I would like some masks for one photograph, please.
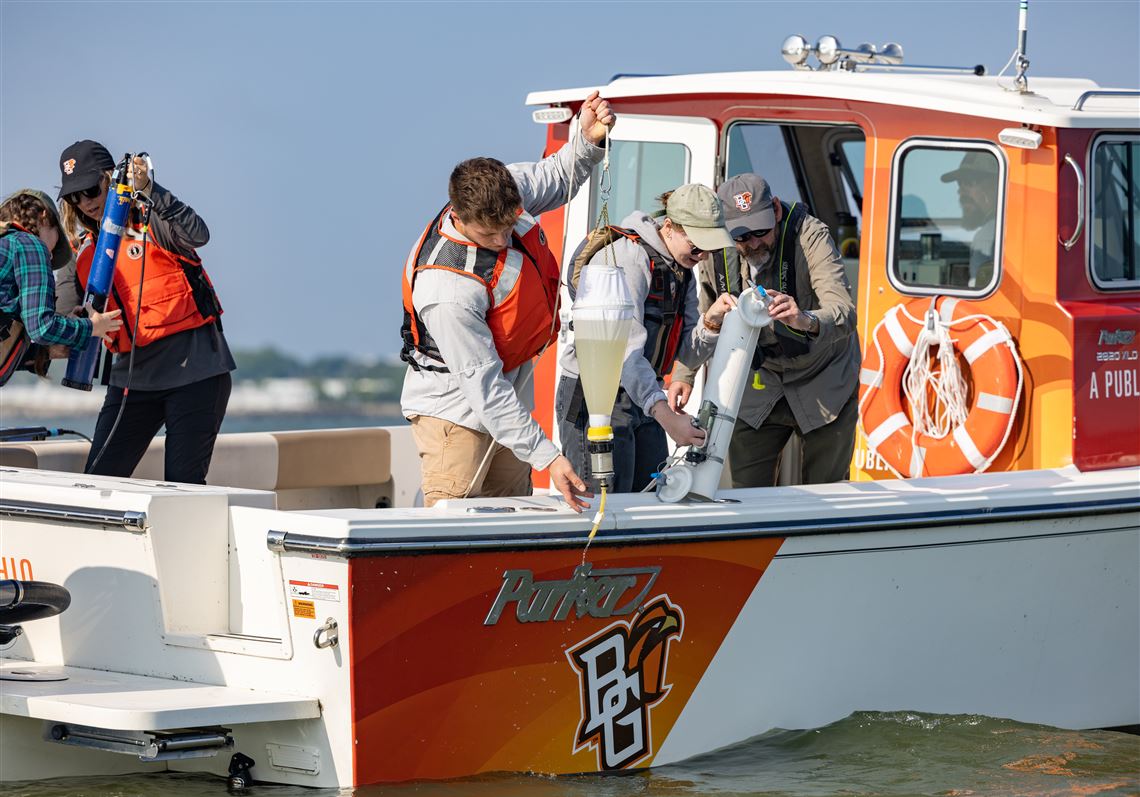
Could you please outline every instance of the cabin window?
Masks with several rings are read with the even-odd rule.
[[[862,204],[865,154],[865,139],[847,139],[840,144],[839,148],[842,161],[841,166],[843,170],[845,179],[848,183],[848,191],[859,197],[858,204]]]
[[[1094,283],[1101,288],[1136,288],[1140,283],[1138,264],[1140,260],[1140,212],[1140,139],[1116,136],[1099,138],[1094,147],[1090,180],[1091,208],[1089,235],[1091,250],[1090,262]]]
[[[610,163],[611,189],[608,205],[609,223],[617,225],[634,210],[641,210],[651,214],[660,209],[657,197],[688,182],[690,155],[687,145],[676,143],[632,141],[611,141]],[[596,219],[601,207],[600,199],[602,167],[600,163],[595,167],[591,181],[591,220]]]
[[[891,279],[898,287],[958,295],[979,295],[989,293],[997,283],[1001,254],[1004,190],[1004,161],[995,147],[981,143],[926,141],[905,141],[896,154],[893,172],[890,251]]]
[[[761,175],[768,180],[773,194],[786,204],[799,203],[813,216],[827,224],[842,258],[852,295],[856,294],[859,278],[859,248],[864,210],[862,184],[865,167],[865,133],[857,125],[809,123],[792,124],[758,120],[737,120],[728,125],[726,136],[725,178],[749,172]]]
[[[793,162],[788,141],[783,126],[772,124],[741,123],[730,126],[728,137],[728,177],[744,173],[759,174],[767,180],[774,194],[785,203],[802,202],[804,198]]]
[[[856,269],[863,208],[862,181],[865,165],[865,137],[861,128],[851,125],[805,124],[784,124],[764,121],[740,120],[728,125],[726,140],[725,178],[748,172],[759,174],[767,179],[774,195],[786,204],[799,203],[807,208],[808,212],[828,225],[845,259],[852,261],[851,270]]]

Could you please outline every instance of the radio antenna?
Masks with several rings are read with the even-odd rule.
[[[1015,88],[1022,93],[1028,93],[1026,73],[1030,62],[1026,56],[1027,46],[1027,28],[1028,0],[1019,0],[1019,25],[1017,50],[1015,54],[1016,64]]]

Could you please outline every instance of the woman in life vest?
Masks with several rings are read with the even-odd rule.
[[[88,318],[67,317],[57,312],[56,285],[53,270],[63,268],[72,262],[71,252],[53,203],[45,193],[24,188],[12,194],[0,204],[0,385],[4,384],[16,370],[28,369],[42,376],[46,373],[49,353],[65,356],[68,349],[82,350],[89,345],[99,345],[92,338],[106,339],[121,327],[118,309],[98,314],[90,309]]]
[[[700,444],[705,434],[687,413],[671,410],[662,383],[678,359],[695,369],[712,355],[724,315],[736,302],[729,294],[722,294],[701,316],[692,269],[712,251],[733,245],[725,225],[722,205],[714,192],[702,184],[688,184],[659,197],[665,214],[657,219],[637,209],[612,230],[612,252],[607,244],[589,256],[588,263],[614,263],[621,268],[633,301],[634,317],[622,366],[619,391],[611,416],[616,493],[642,490],[668,455],[667,434],[678,445]],[[572,344],[563,349],[560,358],[563,374],[555,399],[563,452],[583,479],[591,476],[586,437],[589,415],[582,389],[575,350]]]
[[[136,158],[132,168],[134,186],[154,203],[145,231],[135,208],[116,260],[109,305],[122,309],[123,326],[107,345],[115,360],[103,379],[110,382],[95,431],[86,471],[103,475],[130,476],[159,429],[166,428],[164,477],[166,481],[204,484],[215,442],[228,404],[234,361],[220,325],[221,306],[196,250],[210,240],[207,226],[197,213],[164,187],[149,179],[143,159]],[[86,139],[67,147],[60,156],[65,227],[70,231],[82,230],[76,266],[80,285],[86,284],[115,162],[104,146]],[[122,417],[113,436],[109,435],[124,402]]]

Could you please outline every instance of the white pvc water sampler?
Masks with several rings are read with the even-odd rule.
[[[683,460],[667,467],[658,475],[656,491],[661,502],[674,503],[690,497],[712,501],[719,485],[739,407],[751,372],[751,362],[761,328],[772,323],[768,311],[769,297],[755,288],[748,288],[737,298],[737,306],[725,315],[713,357],[708,365],[704,399],[699,410],[698,423],[706,432],[705,444],[700,447],[691,447]]]
[[[610,419],[616,398],[630,330],[634,314],[633,301],[621,269],[610,264],[589,264],[581,271],[571,314],[574,332],[574,343],[583,391],[589,414],[589,425],[587,431],[587,448],[590,455],[592,475],[599,481],[613,483],[613,433]]]

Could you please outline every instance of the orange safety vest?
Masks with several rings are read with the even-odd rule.
[[[133,344],[143,347],[169,335],[203,326],[218,320],[222,310],[213,286],[200,261],[165,250],[150,240],[144,241],[124,235],[118,252],[107,309],[122,308],[122,328],[111,335],[111,340],[105,344],[114,353],[128,352]],[[86,287],[94,255],[94,239],[88,236],[77,257],[76,265],[80,283]],[[132,329],[141,304],[137,330]],[[140,287],[140,273],[145,271],[144,278]]]
[[[536,220],[524,212],[514,227],[511,246],[498,252],[447,236],[442,230],[442,224],[450,210],[450,205],[442,210],[425,229],[406,262],[402,285],[404,317],[401,333],[404,341],[401,357],[417,370],[448,371],[438,348],[415,311],[412,296],[416,275],[424,269],[442,269],[478,281],[487,292],[491,304],[486,319],[505,373],[511,371],[533,358],[555,339],[558,331],[557,308],[559,292],[559,267]],[[426,366],[414,360],[413,350],[439,362],[441,366]]]

